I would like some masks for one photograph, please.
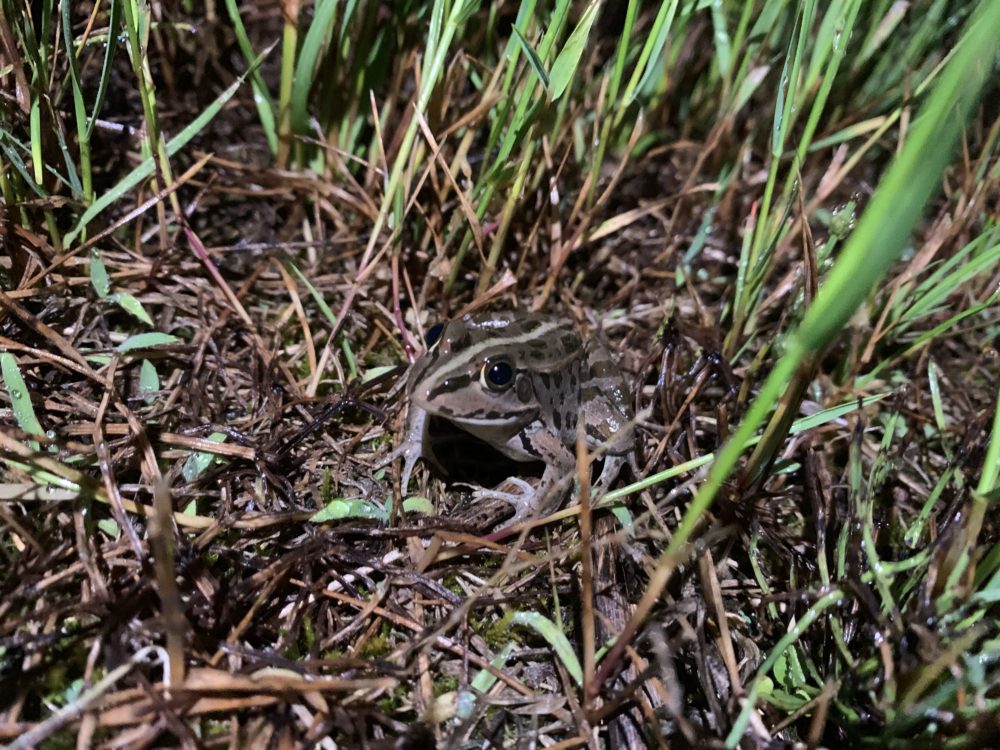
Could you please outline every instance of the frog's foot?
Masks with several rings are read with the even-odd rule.
[[[511,477],[496,488],[478,488],[472,494],[473,500],[478,504],[483,503],[492,508],[498,502],[513,508],[515,512],[512,518],[506,519],[506,524],[512,525],[531,517],[538,509],[540,501],[544,499],[544,494],[541,487],[537,488],[525,480],[515,477]],[[504,491],[500,488],[513,485],[518,491]]]

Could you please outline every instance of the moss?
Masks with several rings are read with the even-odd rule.
[[[511,625],[514,613],[508,610],[502,617],[492,622],[481,629],[474,624],[473,629],[480,633],[488,645],[492,650],[497,651],[501,649],[515,637],[515,633]]]
[[[459,687],[459,681],[456,676],[448,675],[441,675],[433,682],[432,691],[435,698],[448,693],[457,691]]]

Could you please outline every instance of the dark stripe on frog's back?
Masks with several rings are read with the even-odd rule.
[[[578,411],[582,402],[579,386],[581,371],[584,363],[582,358],[577,358],[566,363],[563,368],[555,372],[540,372],[530,373],[536,398],[539,403],[540,413],[551,415],[551,425],[558,433],[563,444],[571,444],[575,440],[576,426],[578,419]]]

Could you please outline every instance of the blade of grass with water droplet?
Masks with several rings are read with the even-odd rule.
[[[26,433],[40,436],[44,434],[33,408],[28,389],[19,369],[17,362],[13,355],[8,352],[1,352],[0,357],[0,372],[11,403],[11,407],[19,427]],[[29,441],[30,447],[34,450],[39,450],[39,444],[35,441]]]
[[[139,392],[145,396],[148,402],[153,399],[160,389],[160,380],[155,366],[149,360],[145,359],[141,362],[139,377]]]
[[[97,294],[102,299],[108,296],[110,289],[110,282],[108,273],[100,252],[95,249],[90,254],[89,272],[91,283]]]
[[[150,326],[154,325],[153,321],[142,305],[140,301],[131,294],[126,292],[110,294],[107,299],[116,303],[124,310],[134,317]]]
[[[247,73],[253,91],[255,104],[265,137],[272,155],[277,153],[278,140],[273,101],[257,65],[253,64],[255,59],[255,54],[239,12],[236,0],[225,0],[227,10],[239,46],[244,59],[251,68]]]
[[[117,31],[121,24],[121,3],[125,0],[110,0],[110,6],[108,22],[108,38],[106,42],[105,53],[98,81],[98,87],[93,106],[86,130],[86,135],[89,141],[92,134],[104,102],[110,83],[114,59],[118,44],[118,36]]]

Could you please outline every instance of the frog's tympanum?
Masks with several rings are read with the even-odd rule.
[[[546,466],[537,489],[520,479],[510,479],[522,490],[518,494],[483,489],[477,496],[504,500],[516,509],[512,523],[549,510],[561,500],[562,493],[553,491],[574,474],[578,420],[583,419],[588,450],[604,452],[604,465],[596,486],[599,495],[617,475],[635,442],[632,412],[624,379],[606,348],[594,338],[584,343],[572,325],[564,320],[536,314],[508,312],[470,315],[432,327],[427,334],[428,351],[413,363],[407,378],[408,413],[405,441],[395,453],[403,456],[402,486],[405,494],[416,461],[423,456],[435,461],[428,438],[429,419],[436,416],[475,436],[514,461],[541,461]]]

